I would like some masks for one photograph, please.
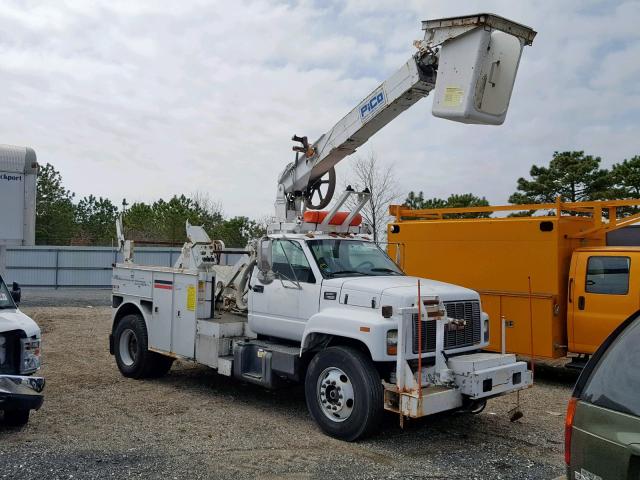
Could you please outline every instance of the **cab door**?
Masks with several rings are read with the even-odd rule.
[[[273,239],[272,244],[272,260],[273,278],[267,283],[261,282],[258,275],[254,273],[252,283],[251,301],[249,315],[250,327],[257,333],[298,341],[302,339],[306,322],[310,316],[318,311],[321,282],[314,273],[302,242],[286,239]]]
[[[569,350],[578,353],[593,353],[612,331],[630,315],[639,309],[640,295],[637,259],[627,252],[617,252],[595,251],[593,252],[575,252],[569,284]]]

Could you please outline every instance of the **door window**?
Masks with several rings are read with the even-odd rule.
[[[626,328],[610,346],[604,354],[595,368],[584,389],[581,398],[586,401],[602,407],[629,414],[640,416],[640,357],[640,316]]]
[[[283,279],[308,283],[315,283],[315,279],[309,263],[301,245],[297,242],[289,240],[274,240],[272,243],[272,257],[273,271]]]
[[[601,256],[591,256],[588,260],[586,278],[585,291],[588,293],[603,294],[624,295],[628,294],[630,261],[629,257]]]

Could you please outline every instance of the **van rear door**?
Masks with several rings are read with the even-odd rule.
[[[640,308],[640,277],[638,271],[638,260],[633,253],[620,251],[575,251],[573,258],[569,285],[568,324],[569,352],[591,354],[623,320]]]

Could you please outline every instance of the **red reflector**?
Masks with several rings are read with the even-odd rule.
[[[575,412],[578,399],[576,398],[571,398],[568,404],[566,417],[565,420],[565,463],[569,466],[571,459],[571,440],[572,430]]]
[[[329,212],[325,211],[310,210],[305,212],[303,218],[304,222],[320,224],[324,220]],[[337,212],[329,222],[330,225],[341,225],[346,219],[350,212]],[[356,214],[350,223],[350,226],[356,226],[360,225],[362,221],[362,217],[360,214]]]

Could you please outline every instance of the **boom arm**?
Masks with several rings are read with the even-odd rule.
[[[422,98],[428,95],[435,86],[436,73],[434,66],[437,60],[436,55],[420,52],[408,61],[394,74],[374,90],[361,102],[314,143],[310,150],[295,162],[289,164],[280,177],[279,182],[287,194],[298,191],[303,192],[316,182],[340,161],[353,153],[373,135]]]
[[[334,185],[330,185],[328,194],[316,205],[312,204],[313,193],[319,189],[324,175],[330,173],[330,182],[335,184],[334,166],[343,159],[354,152],[378,131],[436,88],[436,83],[445,45],[451,45],[444,65],[446,82],[458,82],[447,87],[440,109],[458,110],[437,115],[468,123],[503,123],[522,48],[525,44],[531,44],[536,33],[530,28],[491,14],[480,14],[463,17],[449,18],[423,22],[424,40],[413,42],[419,50],[401,68],[374,90],[312,145],[308,145],[306,137],[293,137],[302,143],[302,147],[294,147],[297,159],[286,166],[279,179],[276,206],[277,218],[292,222],[305,208],[325,208],[330,202]],[[516,40],[517,57],[514,64],[514,46],[506,44],[504,39],[492,37],[493,31]],[[463,89],[458,87],[463,74],[462,82],[474,83],[465,96]],[[504,103],[505,84],[509,89]],[[504,105],[504,111],[495,113]],[[436,93],[436,99],[442,96]]]

